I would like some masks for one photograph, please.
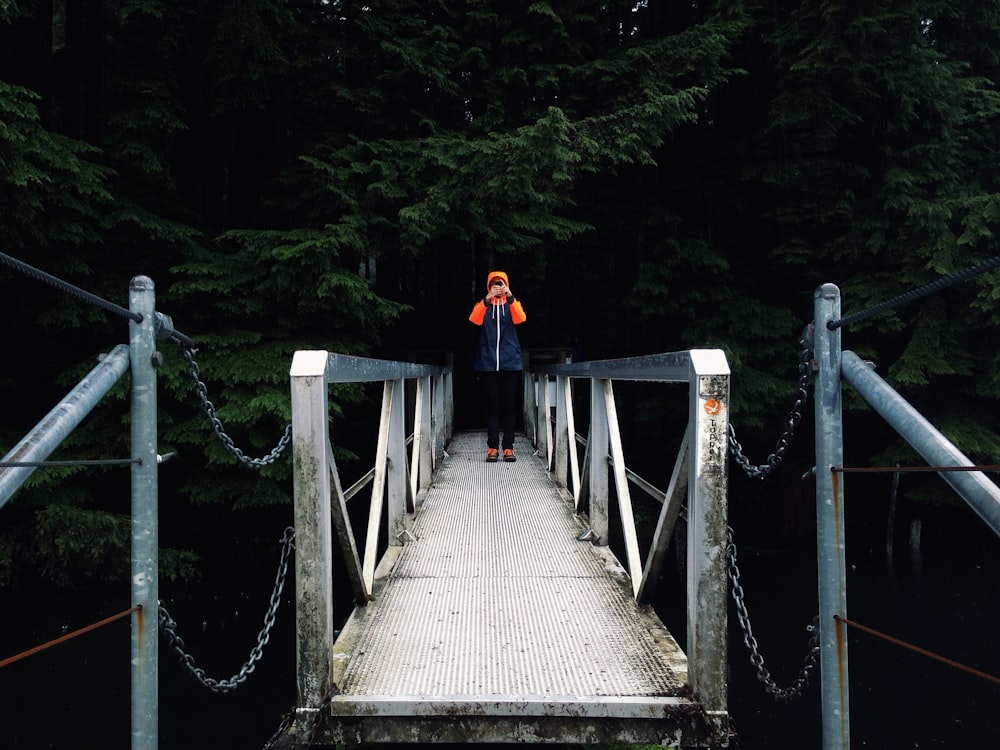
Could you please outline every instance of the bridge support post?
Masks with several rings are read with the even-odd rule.
[[[139,275],[130,281],[129,310],[140,315],[142,321],[129,320],[131,389],[131,458],[138,461],[131,466],[131,520],[132,530],[131,591],[133,605],[143,607],[133,617],[131,636],[131,714],[132,750],[155,750],[158,746],[158,502],[156,343],[155,287],[152,279]]]
[[[293,438],[295,554],[297,669],[299,711],[318,709],[331,688],[332,671],[333,615],[332,535],[331,522],[331,470],[328,460],[329,451],[327,373],[328,355],[327,351],[297,351],[290,371]]]
[[[834,616],[847,617],[847,608],[843,477],[832,470],[843,465],[842,403],[841,390],[841,336],[839,328],[829,330],[827,323],[840,319],[841,292],[834,284],[823,284],[814,295],[815,356],[818,368],[815,392],[816,465],[815,469],[816,493],[821,696],[822,712],[822,750],[847,750],[850,746],[847,626]]]
[[[727,600],[728,584],[726,559],[728,512],[728,408],[730,392],[730,371],[724,355],[720,350],[692,350],[689,381],[688,540],[687,561],[689,682],[719,736],[725,736],[728,727],[722,725],[727,717],[726,669],[727,661]]]

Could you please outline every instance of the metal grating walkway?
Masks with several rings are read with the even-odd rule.
[[[624,571],[608,550],[577,539],[585,528],[523,437],[516,442],[517,463],[484,463],[484,433],[456,434],[416,515],[408,538],[390,570],[385,570],[372,601],[354,613],[335,644],[335,694],[328,705],[330,719],[320,734],[331,742],[599,742],[667,742],[689,747],[700,732],[699,707],[686,696],[686,657],[653,612],[634,603]]]

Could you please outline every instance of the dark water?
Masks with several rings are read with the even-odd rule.
[[[996,594],[1000,571],[1000,540],[971,517],[917,555],[898,548],[891,563],[882,548],[848,544],[848,619],[999,678],[1000,654],[992,629],[1000,613],[1000,599]],[[850,627],[849,631],[850,720],[852,748],[1000,748],[1000,725],[991,713],[1000,702],[1000,686]],[[785,687],[795,678],[807,649],[805,629],[816,609],[816,562],[800,553],[746,547],[740,550],[739,563],[754,632],[767,667],[778,686]],[[730,707],[743,748],[783,750],[821,747],[821,708],[817,677],[802,698],[785,705],[767,696],[756,677],[730,609]],[[934,539],[933,529],[924,533]]]
[[[902,549],[891,564],[882,550],[860,544],[849,550],[849,617],[862,623],[991,674],[1000,676],[1000,652],[993,632],[1000,613],[996,589],[1000,574],[1000,541],[974,523],[949,531],[950,543],[930,545],[917,557]],[[130,743],[129,622],[126,618],[0,670],[0,748],[128,748]],[[1000,687],[857,631],[850,631],[850,663],[852,748],[1000,748],[1000,726],[992,712],[1000,703]],[[181,669],[162,638],[160,644],[160,686],[159,747],[165,750],[252,750],[263,747],[295,700],[293,612],[290,581],[264,656],[245,684],[230,695],[218,695],[196,684]],[[815,560],[811,549],[769,549],[738,537],[740,569],[755,635],[773,678],[783,687],[795,676],[806,650],[807,626],[816,610]],[[238,672],[256,642],[273,584],[273,573],[254,581],[208,580],[190,589],[161,583],[161,594],[190,652],[210,676],[223,680]],[[731,608],[730,708],[743,750],[820,748],[820,704],[818,686],[811,686],[800,700],[787,705],[774,702],[756,681]],[[100,596],[49,595],[41,599],[0,600],[0,659],[129,607],[126,587]]]

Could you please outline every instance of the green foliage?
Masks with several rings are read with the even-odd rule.
[[[0,207],[5,219],[0,225],[0,244],[9,252],[35,254],[42,248],[98,241],[98,215],[112,199],[107,187],[110,171],[96,162],[99,152],[94,146],[49,132],[42,126],[37,106],[39,97],[30,90],[0,81]]]
[[[0,587],[12,587],[24,579],[34,582],[41,580],[60,588],[76,590],[97,584],[119,584],[129,579],[131,552],[131,522],[128,516],[63,504],[49,504],[33,512],[31,528],[6,526],[0,534]],[[162,551],[159,560],[159,572],[164,580],[197,579],[199,556],[191,551],[167,549]]]
[[[10,22],[20,17],[25,16],[30,12],[30,3],[16,0],[0,0],[0,22]]]
[[[982,164],[994,161],[998,104],[996,55],[977,47],[975,58],[960,48],[965,40],[997,38],[997,13],[968,2],[931,7],[904,0],[887,0],[862,7],[844,3],[803,6],[777,21],[768,37],[768,46],[779,61],[767,132],[757,140],[751,173],[776,190],[769,215],[780,237],[771,254],[775,262],[812,272],[819,281],[835,281],[843,291],[845,312],[861,310],[975,264],[995,250],[997,173]],[[990,378],[984,359],[994,337],[974,310],[990,303],[976,302],[965,288],[907,305],[844,332],[844,344],[882,362],[890,382],[914,394],[954,389],[986,395]],[[944,400],[930,397],[925,405],[932,421],[948,419]],[[989,434],[989,421],[960,404],[948,403]]]
[[[715,251],[705,238],[693,238],[686,241],[676,238],[655,247],[641,263],[633,297],[628,301],[637,321],[649,327],[642,334],[651,350],[675,350],[691,348],[719,348],[724,350],[734,374],[731,407],[734,421],[745,429],[776,429],[794,397],[798,364],[803,346],[798,343],[802,326],[791,311],[768,303],[754,295],[751,276],[739,276],[725,256]],[[661,330],[662,340],[657,343],[655,329]]]
[[[0,5],[0,249],[121,304],[131,276],[145,273],[157,283],[158,305],[196,344],[199,375],[228,434],[249,456],[269,453],[289,422],[288,366],[297,348],[391,357],[463,346],[467,309],[488,265],[509,268],[530,314],[524,341],[546,347],[579,337],[589,358],[711,346],[724,349],[733,369],[733,416],[745,446],[770,450],[794,392],[802,330],[812,317],[811,291],[823,281],[840,285],[846,312],[858,311],[995,255],[999,213],[1000,9],[976,0],[748,4],[735,0],[683,4],[389,0],[380,4],[115,0],[52,19],[44,5]],[[995,405],[1000,393],[1000,298],[994,273],[846,329],[843,344],[877,361],[886,377],[978,457],[1000,453]],[[126,340],[125,322],[2,270],[0,315],[19,322],[9,346],[34,367],[30,384],[18,372],[0,372],[0,394],[8,406],[0,439],[11,444],[111,346]],[[166,343],[160,378],[160,451],[181,454],[166,470],[170,513],[207,516],[234,508],[249,517],[288,505],[290,495],[288,457],[258,472],[238,466],[211,429],[179,352]],[[13,528],[28,529],[37,513],[109,537],[89,550],[69,536],[43,551],[57,561],[111,565],[120,515],[115,472],[45,471],[33,477]],[[125,455],[128,417],[124,383],[62,448],[68,456]],[[331,392],[339,456],[362,459],[363,408],[379,396],[350,385]],[[11,533],[0,538],[0,554],[11,560],[27,553]],[[193,573],[192,560],[178,552],[177,575]],[[869,453],[898,450],[873,442]]]
[[[489,253],[518,255],[547,243],[564,244],[592,226],[570,216],[578,176],[618,164],[652,163],[652,153],[673,128],[698,119],[698,107],[710,86],[722,84],[732,72],[720,63],[728,40],[743,27],[740,18],[717,17],[677,34],[652,38],[617,36],[594,43],[594,10],[567,3],[532,4],[525,10],[537,27],[528,27],[492,2],[478,2],[461,18],[451,15],[447,6],[403,3],[395,10],[344,9],[344,26],[358,32],[345,36],[342,54],[354,64],[349,69],[333,71],[346,120],[344,130],[328,130],[325,141],[308,158],[310,191],[294,209],[353,213],[351,228],[363,227],[369,253],[378,257],[384,248],[402,247],[404,253],[422,255],[451,240],[474,243]],[[373,113],[352,130],[352,113]],[[279,203],[288,208],[291,198],[285,193]],[[295,186],[301,191],[303,181],[296,170]],[[332,223],[324,212],[313,220]]]

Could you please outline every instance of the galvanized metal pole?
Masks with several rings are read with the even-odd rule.
[[[130,283],[130,311],[141,315],[141,323],[130,319],[131,423],[132,458],[137,461],[131,467],[132,579],[132,604],[141,608],[134,616],[131,640],[132,648],[131,675],[131,710],[132,750],[156,750],[158,743],[158,515],[157,410],[155,306],[155,288],[152,279],[137,275]]]
[[[839,327],[831,331],[826,324],[840,318],[840,291],[834,284],[823,284],[814,294],[815,356],[818,368],[815,389],[816,477],[817,541],[822,722],[822,750],[847,750],[850,746],[848,656],[848,647],[844,623],[835,619],[836,615],[847,618],[843,476],[834,473],[832,469],[843,465],[843,446],[841,380],[841,335]]]
[[[129,347],[120,343],[19,442],[3,458],[3,462],[20,462],[25,464],[47,460],[51,454],[71,432],[75,429],[129,369]],[[22,466],[0,467],[0,507],[4,506],[36,469],[35,466]]]

